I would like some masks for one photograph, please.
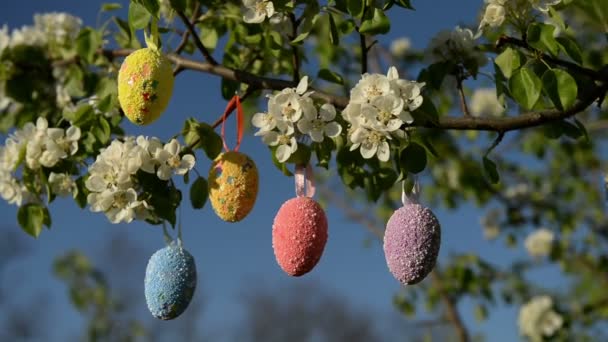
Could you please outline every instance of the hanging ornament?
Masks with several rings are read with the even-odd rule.
[[[243,132],[243,114],[239,96],[235,95],[229,103],[223,115],[221,134],[224,145],[225,153],[221,153],[214,161],[211,166],[208,177],[209,187],[209,196],[211,204],[216,214],[223,220],[229,222],[236,222],[240,221],[247,216],[254,206],[257,197],[259,176],[257,168],[253,160],[243,153],[238,152],[241,143]],[[237,112],[237,146],[231,151],[228,147],[225,141],[225,122],[228,113],[236,108]]]
[[[126,57],[121,66],[118,76],[118,97],[120,105],[127,118],[132,122],[139,125],[147,125],[156,120],[167,107],[173,91],[174,79],[171,63],[167,57],[163,55],[158,46],[158,28],[156,19],[152,19],[152,37],[145,36],[148,48],[138,49]]]
[[[197,280],[197,275],[195,261],[191,254],[183,248],[181,237],[181,224],[180,222],[178,237],[176,241],[171,239],[164,227],[163,229],[167,243],[167,246],[155,252],[151,257],[147,265],[144,283],[147,306],[154,317],[164,320],[170,320],[175,318],[182,314],[187,308],[192,298],[195,291]]]
[[[313,198],[315,190],[312,174],[312,169],[310,165],[305,167],[297,165],[295,175],[296,193],[297,197],[288,200],[280,208],[274,220],[272,238],[274,252],[278,265],[290,276],[301,276],[312,270],[321,258],[328,236],[328,225],[326,216],[320,205]]]
[[[420,189],[416,180],[411,196],[406,195],[405,189],[402,190],[402,198],[403,206],[394,212],[387,224],[384,237],[384,252],[388,268],[395,278],[405,285],[416,284],[426,277],[434,268],[440,247],[441,231],[439,221],[430,209],[419,204],[417,198]]]

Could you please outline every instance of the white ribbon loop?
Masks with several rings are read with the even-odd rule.
[[[312,171],[312,168],[309,163],[306,167],[301,165],[297,165],[295,171],[295,189],[297,198],[303,196],[312,198],[314,195],[316,190]]]

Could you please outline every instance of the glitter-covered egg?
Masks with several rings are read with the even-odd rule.
[[[282,205],[274,219],[272,234],[272,240],[275,257],[280,267],[288,274],[292,276],[300,276],[312,270],[321,258],[328,236],[328,225],[326,216],[320,205],[310,197],[297,197],[287,201]]]
[[[118,76],[118,98],[122,109],[129,120],[138,125],[146,125],[151,123],[156,120],[167,107],[173,91],[174,79],[171,63],[160,51],[149,48],[144,48],[135,51],[125,58],[121,66]]]
[[[189,304],[195,291],[197,280],[196,266],[193,258],[191,254],[173,241],[170,245],[155,252],[151,257],[147,265],[144,283],[145,287],[145,296],[148,308],[154,317],[164,320],[169,320],[177,317],[185,311]]]
[[[428,275],[434,268],[440,247],[441,231],[439,222],[431,210],[419,204],[408,204],[395,211],[388,221],[384,237],[384,251],[388,268],[395,278],[405,285],[418,283]]]
[[[209,198],[213,208],[217,215],[223,220],[229,222],[237,222],[245,218],[252,209],[256,200],[258,189],[258,171],[256,166],[252,159],[242,153],[234,151],[230,151],[219,155],[213,163],[209,172],[208,182],[209,186]]]

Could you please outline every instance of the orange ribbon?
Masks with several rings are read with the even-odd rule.
[[[228,104],[223,114],[222,120],[221,135],[224,148],[226,152],[230,151],[226,143],[225,134],[225,124],[228,114],[237,109],[237,142],[234,151],[238,151],[241,144],[243,133],[243,128],[244,124],[243,119],[243,110],[241,104],[239,95],[234,95]]]

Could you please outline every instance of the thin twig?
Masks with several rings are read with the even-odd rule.
[[[467,330],[462,320],[458,311],[457,306],[453,298],[446,291],[442,285],[442,280],[440,274],[438,273],[438,269],[437,265],[435,269],[431,274],[431,278],[433,282],[438,289],[440,294],[441,299],[445,307],[446,311],[446,317],[452,324],[456,328],[456,333],[460,342],[469,342],[469,335]]]
[[[464,92],[462,82],[463,84],[463,79],[459,76],[457,80],[457,87],[459,95],[461,109],[464,115],[468,117],[472,116],[471,115],[468,107],[466,98]]]
[[[199,50],[203,55],[209,64],[214,65],[219,65],[219,63],[213,58],[209,52],[205,47],[199,37],[194,26],[182,11],[176,11],[190,32],[195,44]]]
[[[366,36],[363,34],[359,33],[360,40],[361,56],[361,74],[363,74],[367,73],[368,67],[368,55],[367,57],[368,49],[366,40]]]
[[[498,132],[498,135],[491,145],[485,153],[485,156],[488,156],[500,143],[503,139],[505,135],[505,133],[503,132]]]
[[[300,60],[298,48],[297,44],[291,44],[292,55],[293,73],[293,82],[299,82],[300,78]],[[297,30],[299,22],[296,18],[294,13],[289,13],[289,18],[291,22],[292,30],[290,40],[294,40],[297,36]]]
[[[175,50],[175,54],[180,54],[186,46],[189,38],[190,32],[190,30],[185,30],[182,35],[181,40],[178,46]],[[200,2],[196,1],[195,4],[190,21],[190,22],[194,22],[198,17],[200,13]],[[174,74],[176,74],[176,71],[174,71]]]

